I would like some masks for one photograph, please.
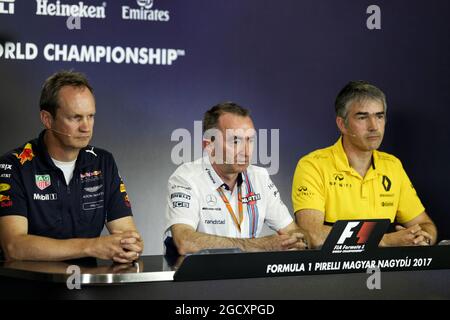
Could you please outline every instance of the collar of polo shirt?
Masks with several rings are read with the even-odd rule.
[[[351,173],[353,175],[357,175],[359,178],[359,174],[350,166],[347,155],[343,147],[342,135],[332,147],[332,151],[334,158],[336,167],[338,171],[342,171]],[[379,158],[379,154],[377,150],[372,151],[372,160],[371,167],[364,178],[365,180],[370,179],[375,177],[376,170]]]
[[[202,162],[203,170],[206,171],[208,177],[212,184],[212,190],[216,190],[221,187],[227,190],[230,190],[230,187],[225,183],[223,181],[214,169],[211,163],[209,156],[207,156],[207,155],[203,157]],[[237,180],[237,184],[238,186],[242,185],[243,182],[242,173],[239,173],[238,176]]]

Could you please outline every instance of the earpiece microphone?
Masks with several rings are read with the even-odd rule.
[[[351,137],[357,137],[357,135],[353,133],[352,129],[351,131],[350,128],[347,128],[347,135]]]
[[[356,134],[353,133],[348,130],[347,129],[347,134],[345,134],[347,136],[352,137],[356,137]],[[344,133],[342,132],[341,131],[342,136],[344,136]]]
[[[72,135],[61,132],[58,131],[51,128],[48,129],[58,134],[69,137],[72,137]]]

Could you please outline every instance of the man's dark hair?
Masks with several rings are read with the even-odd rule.
[[[250,116],[250,111],[247,109],[233,102],[224,102],[214,106],[204,114],[203,123],[203,134],[208,130],[213,128],[217,128],[217,123],[218,125],[219,118],[222,114],[229,113],[240,116],[245,117]]]
[[[360,102],[366,100],[377,100],[383,103],[384,109],[385,114],[387,110],[386,98],[384,93],[380,89],[373,85],[365,81],[351,81],[340,91],[336,99],[335,104],[335,110],[337,116],[347,120],[348,109],[352,102],[356,101]]]
[[[40,111],[44,110],[48,112],[55,118],[56,116],[56,111],[59,106],[59,92],[63,86],[72,86],[81,88],[84,87],[88,88],[93,95],[93,90],[84,74],[70,70],[71,71],[62,70],[52,75],[45,81],[41,91],[40,102]]]

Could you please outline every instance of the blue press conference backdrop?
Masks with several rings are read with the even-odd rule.
[[[448,18],[450,2],[446,0],[417,1],[409,0],[372,1],[360,0],[153,0],[76,1],[64,0],[0,0],[0,153],[4,153],[37,135],[40,130],[38,99],[42,83],[47,76],[60,69],[73,69],[86,73],[95,89],[98,110],[93,144],[110,150],[114,155],[127,185],[137,222],[146,242],[146,254],[161,254],[164,228],[165,196],[167,179],[176,167],[171,158],[171,151],[178,142],[171,140],[172,131],[182,127],[194,134],[194,121],[201,120],[204,111],[220,101],[232,100],[250,108],[257,128],[280,129],[280,168],[273,178],[285,202],[289,207],[292,175],[299,158],[312,150],[332,144],[338,137],[334,116],[334,97],[348,80],[365,79],[381,87],[388,96],[388,119],[386,136],[381,149],[397,155],[403,163],[429,213],[438,225],[441,239],[450,237],[450,220],[447,202],[450,177],[449,81],[450,33]],[[369,30],[367,8],[374,4],[381,9],[381,29]],[[80,19],[67,16],[82,14]]]

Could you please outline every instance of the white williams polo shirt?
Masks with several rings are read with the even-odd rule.
[[[260,236],[264,222],[273,230],[280,230],[289,225],[293,220],[287,208],[281,200],[279,192],[271,180],[266,169],[250,165],[244,173],[239,175],[238,182],[232,193],[228,187],[217,174],[213,168],[207,156],[181,166],[169,177],[167,199],[166,224],[167,235],[170,235],[170,227],[175,224],[186,224],[191,226],[199,232],[215,235],[236,238],[252,238]],[[238,199],[238,184],[241,188],[243,218],[239,229],[218,190],[220,187],[228,200],[235,215],[239,220]]]

